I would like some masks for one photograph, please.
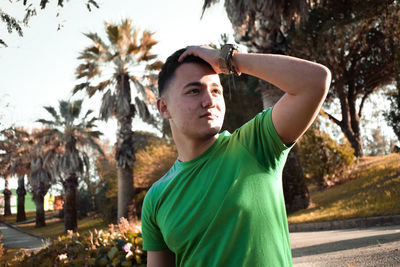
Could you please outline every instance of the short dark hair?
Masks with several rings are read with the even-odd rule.
[[[159,96],[161,96],[174,74],[176,69],[181,65],[187,63],[193,63],[206,65],[212,69],[211,65],[201,58],[196,56],[191,55],[184,58],[185,59],[181,62],[178,61],[179,58],[183,53],[186,49],[187,48],[183,48],[178,50],[168,57],[166,61],[161,68],[161,70],[158,76],[158,86]]]

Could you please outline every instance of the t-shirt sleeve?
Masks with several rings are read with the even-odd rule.
[[[156,212],[154,208],[154,203],[152,203],[152,195],[153,191],[150,189],[146,195],[143,203],[141,220],[142,226],[143,246],[143,250],[153,251],[162,250],[168,249],[168,248],[163,238],[161,231],[156,222]]]
[[[239,141],[249,152],[254,155],[261,164],[265,166],[270,164],[274,164],[277,162],[281,162],[282,158],[287,156],[288,153],[294,144],[287,146],[281,140],[272,122],[272,108],[263,111],[258,114],[251,120],[238,129],[235,134],[236,134]]]

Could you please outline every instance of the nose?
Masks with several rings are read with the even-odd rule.
[[[202,101],[202,107],[204,108],[213,107],[215,104],[216,98],[210,90],[204,90],[204,95]]]

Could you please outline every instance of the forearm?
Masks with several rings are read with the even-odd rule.
[[[233,63],[239,71],[257,77],[275,85],[282,90],[292,95],[324,93],[329,88],[330,78],[330,73],[327,68],[319,64],[312,62],[288,56],[269,54],[254,54],[236,53],[233,57]]]

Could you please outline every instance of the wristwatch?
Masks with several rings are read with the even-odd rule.
[[[221,47],[219,56],[218,60],[218,64],[220,69],[223,74],[231,74],[240,75],[241,73],[234,67],[232,63],[232,59],[233,55],[239,51],[238,47],[236,45],[232,44],[226,44]]]

